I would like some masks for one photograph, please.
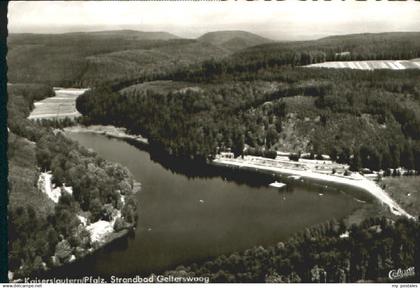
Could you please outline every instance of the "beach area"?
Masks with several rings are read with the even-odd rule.
[[[303,179],[312,182],[320,182],[333,185],[339,185],[362,191],[377,200],[382,204],[387,206],[392,214],[398,216],[404,216],[410,219],[416,218],[403,208],[383,189],[373,180],[375,174],[369,174],[363,175],[357,172],[345,173],[349,168],[345,165],[339,164],[330,160],[319,160],[299,159],[299,161],[292,161],[283,153],[278,152],[278,156],[274,159],[247,155],[242,158],[232,158],[230,154],[217,154],[214,160],[208,162],[212,165],[230,167],[235,167],[241,169],[253,169],[273,173],[297,179]],[[143,144],[148,145],[148,140],[140,135],[134,135],[128,134],[126,128],[117,127],[110,125],[96,125],[84,126],[78,125],[64,128],[64,132],[84,132],[100,134],[119,139],[132,140]]]
[[[400,216],[404,216],[410,219],[414,219],[414,217],[407,212],[397,203],[379,186],[373,181],[368,179],[359,173],[352,173],[348,176],[322,173],[310,170],[298,165],[299,168],[293,169],[291,165],[286,166],[282,163],[286,160],[278,161],[256,156],[247,156],[235,158],[231,158],[218,156],[211,162],[215,165],[230,167],[235,167],[241,169],[253,169],[273,173],[277,173],[284,176],[296,176],[309,181],[320,181],[325,183],[342,185],[353,188],[362,190],[375,198],[381,203],[388,206],[391,212],[395,215]],[[299,162],[289,161],[289,164],[296,164]]]

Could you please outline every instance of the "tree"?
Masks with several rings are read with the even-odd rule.
[[[407,143],[406,143],[401,153],[401,162],[402,166],[409,170],[415,169],[414,168],[414,158],[412,146]]]
[[[300,153],[293,153],[289,155],[289,159],[292,161],[299,161],[300,155]]]
[[[269,148],[277,142],[279,138],[279,136],[275,128],[276,127],[271,126],[268,130],[267,132],[266,139],[266,146]]]
[[[30,269],[36,272],[39,272],[45,269],[44,264],[41,257],[40,256],[36,256],[32,265],[32,269]]]
[[[244,145],[244,135],[238,135],[233,139],[232,150],[233,154],[234,152],[235,157],[237,157],[241,155],[243,155]]]
[[[126,223],[124,221],[121,217],[118,217],[115,221],[114,226],[114,228],[113,226],[115,232],[118,232],[122,230],[126,227]]]
[[[114,208],[113,208],[112,204],[107,204],[103,205],[101,213],[101,219],[107,221],[112,221],[113,217],[112,215],[113,213]]]
[[[66,240],[62,240],[56,245],[55,254],[55,255],[61,263],[65,263],[69,260],[72,253],[72,249],[68,241]]]
[[[89,211],[91,212],[91,222],[95,222],[101,219],[102,213],[102,204],[98,198],[94,198],[90,203]]]
[[[358,151],[355,151],[355,152],[352,158],[351,159],[350,165],[349,169],[352,171],[356,172],[360,170],[362,168],[361,165],[361,161],[360,156]]]
[[[418,173],[420,173],[420,142],[419,142],[415,145],[413,155],[414,153],[414,166]]]
[[[363,146],[360,149],[361,162],[362,162],[363,167],[366,167],[373,170],[378,171],[382,165],[382,160],[381,156],[375,147]]]

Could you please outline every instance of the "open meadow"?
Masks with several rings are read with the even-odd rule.
[[[341,68],[346,68],[364,70],[387,69],[395,70],[414,69],[420,69],[420,59],[414,59],[412,60],[380,60],[358,61],[339,61],[325,62],[307,65],[304,67]]]
[[[77,111],[75,104],[76,99],[79,95],[86,91],[86,89],[79,89],[69,90],[55,89],[55,96],[34,103],[34,108],[28,118],[36,120],[39,119],[62,119],[66,118],[73,119],[77,118],[82,115]]]
[[[418,187],[420,183],[420,176],[402,176],[398,177],[384,177],[381,181],[385,191],[403,207],[410,213],[417,215],[419,214],[420,194]]]

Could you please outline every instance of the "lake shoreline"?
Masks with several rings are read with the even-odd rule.
[[[354,207],[348,214],[338,217],[331,216],[331,220],[333,218],[337,220],[343,219],[346,222],[359,223],[363,220],[372,216],[373,215],[382,215],[376,211],[387,212],[384,207],[382,207],[376,203],[369,203],[371,202],[362,204],[360,207]],[[77,131],[81,134],[87,133],[88,134],[96,134],[105,138],[109,138],[110,141],[113,142],[112,138],[123,140],[130,140],[134,137],[127,137],[124,135],[113,133],[105,133],[105,131],[100,131],[97,126],[94,130],[90,127],[84,127],[81,130],[79,126],[78,128],[74,128],[66,129],[64,130],[71,131]],[[205,163],[201,163],[208,166],[212,171],[214,166],[215,167],[219,166],[220,169],[214,170],[222,173],[217,175],[223,178],[223,175],[234,174],[242,174],[242,168],[240,171],[238,167],[229,168],[223,167],[214,163],[210,162]],[[317,187],[318,194],[323,193],[326,195],[319,195],[320,199],[324,197],[328,198],[328,194],[326,194],[322,191],[323,187],[319,182],[317,184],[315,180],[311,179],[311,181],[305,181],[303,184],[305,187],[307,183],[309,187],[310,186]],[[293,185],[295,182],[298,186],[302,179],[291,177],[287,180],[287,176],[283,174],[286,179],[286,183],[290,182]],[[138,148],[151,155],[149,151],[150,149],[150,144],[144,149],[137,147],[139,145],[133,145],[132,141],[117,141],[120,142],[125,142],[134,146],[134,148]],[[263,173],[259,170],[254,169],[254,171],[249,171],[252,173],[246,173],[250,176],[247,177],[253,177],[252,175],[261,175],[265,174],[269,176],[273,173]],[[342,191],[344,190],[341,186],[336,187],[332,187],[332,185],[328,185],[328,189],[333,188],[337,188],[337,193],[346,194],[348,195],[347,191]],[[353,201],[355,201],[350,192],[350,197],[348,198],[349,204]],[[189,166],[186,163],[181,161],[180,165],[184,165]],[[266,178],[275,179],[279,176],[275,176],[273,177],[265,177]],[[254,176],[254,178],[263,178],[265,176],[260,177],[258,176]],[[224,180],[230,180],[228,176]],[[115,129],[112,127],[108,127],[108,129]],[[199,162],[197,167],[201,167]],[[193,260],[191,263],[195,262],[197,260]],[[365,196],[370,194],[364,193]],[[169,268],[165,268],[164,270],[171,269]],[[267,186],[269,182],[264,184]],[[151,156],[151,160],[154,161],[152,157]],[[177,159],[172,158],[173,161]],[[287,198],[287,192],[285,192],[286,196]],[[159,161],[156,161],[161,165]],[[290,174],[294,176],[294,173]],[[261,244],[264,245],[269,245],[267,244]],[[288,236],[286,239],[290,238]],[[116,161],[115,159],[112,161]]]
[[[132,140],[144,145],[149,145],[148,139],[140,135],[136,135],[128,134],[125,128],[120,127],[116,127],[112,125],[91,125],[87,126],[77,125],[75,126],[71,126],[63,128],[64,132],[81,133],[93,133],[103,135],[114,138],[124,140]]]
[[[223,158],[218,155],[215,160],[207,161],[209,165],[214,166],[252,170],[262,172],[274,173],[280,176],[299,179],[303,179],[311,183],[315,184],[320,182],[325,184],[329,184],[339,188],[341,187],[354,189],[363,192],[376,199],[382,204],[387,205],[391,213],[398,216],[404,216],[410,219],[415,218],[407,212],[397,203],[383,190],[374,182],[357,173],[353,174],[351,177],[332,175],[328,175],[306,170],[304,171],[298,169],[280,168],[253,164],[243,161],[239,158],[233,159]],[[148,140],[140,135],[132,135],[128,134],[125,128],[117,127],[110,125],[98,125],[84,126],[79,125],[64,128],[64,131],[73,132],[86,132],[99,134],[118,139],[133,141],[146,147],[150,145]],[[360,195],[364,198],[364,195]]]
[[[407,212],[401,207],[384,191],[375,183],[373,181],[369,180],[357,173],[355,178],[317,173],[312,171],[290,169],[288,168],[276,167],[265,165],[261,165],[258,163],[251,163],[248,161],[238,158],[234,159],[222,158],[217,158],[212,161],[213,164],[228,167],[233,167],[241,169],[264,171],[269,173],[273,173],[289,177],[297,176],[305,180],[326,183],[334,185],[340,185],[353,188],[364,191],[368,193],[390,208],[390,212],[398,216],[402,215],[410,219],[414,219],[414,217]],[[262,157],[254,157],[258,159]]]
[[[115,242],[119,240],[123,239],[135,233],[137,223],[130,223],[126,222],[123,228],[117,231],[113,230],[112,232],[108,233],[104,233],[101,240],[99,241],[92,242],[92,247],[88,249],[83,251],[80,256],[71,255],[75,258],[71,258],[65,262],[62,263],[58,262],[49,267],[47,266],[41,271],[27,276],[16,278],[12,278],[17,271],[9,271],[9,281],[13,283],[19,283],[27,279],[43,277],[44,274],[48,275],[58,269],[62,269],[69,265],[77,264],[77,262],[81,261],[88,257],[92,256],[96,253],[103,249],[111,245]],[[137,181],[134,181],[133,188],[133,194],[138,193],[141,189],[141,183]],[[81,223],[85,229],[87,227],[86,224]],[[121,210],[117,211],[121,214]]]
[[[27,280],[36,279],[53,278],[57,271],[65,269],[71,265],[78,265],[79,262],[93,256],[103,250],[111,246],[118,241],[126,239],[135,233],[135,224],[130,224],[130,225],[117,232],[113,232],[107,235],[105,241],[97,244],[95,248],[92,248],[84,253],[83,256],[75,258],[73,260],[50,267],[47,268],[39,272],[31,274],[27,276],[14,279],[12,278],[8,280],[12,283],[17,283],[26,282]],[[59,275],[58,279],[62,278]]]
[[[68,136],[96,152],[110,161],[118,162],[132,170],[137,180],[144,180],[144,193],[137,199],[145,206],[138,229],[142,233],[129,241],[128,246],[122,247],[117,244],[116,252],[106,249],[105,253],[100,253],[96,271],[100,271],[102,277],[108,277],[111,270],[116,275],[133,275],[138,272],[147,275],[171,269],[177,265],[188,264],[235,251],[243,251],[255,245],[269,246],[281,241],[286,241],[290,237],[306,228],[334,219],[342,219],[358,208],[362,206],[345,193],[326,193],[320,196],[318,192],[322,192],[322,187],[314,187],[290,183],[289,190],[283,193],[269,187],[269,183],[274,182],[274,177],[253,172],[249,173],[209,165],[203,161],[177,161],[173,156],[163,159],[192,171],[200,170],[200,175],[196,176],[182,171],[174,171],[168,163],[161,164],[160,159],[155,159],[148,149],[140,149],[130,141],[123,141],[95,133],[69,133]],[[131,262],[121,261],[121,267],[129,266],[113,271],[105,263],[116,256],[126,256]],[[203,238],[221,241],[221,246],[212,243],[204,254],[200,248],[202,241],[196,242],[195,237],[200,237],[209,236]],[[263,236],[242,237],[248,233],[250,223],[264,223],[258,229]],[[155,241],[163,234],[174,238],[174,244],[162,240],[162,246]],[[201,228],[200,223],[214,223],[215,211],[222,220],[206,228]],[[161,219],[156,210],[167,211],[165,218]],[[248,239],[231,242],[231,237],[244,238]],[[183,248],[186,242],[191,244],[191,250]],[[319,203],[321,210],[311,203]],[[193,211],[197,213],[197,217],[191,217]]]

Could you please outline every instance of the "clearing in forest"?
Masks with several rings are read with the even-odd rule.
[[[62,119],[66,118],[73,119],[82,115],[77,111],[76,106],[76,100],[78,96],[84,93],[88,89],[70,89],[54,88],[55,93],[55,97],[50,97],[38,102],[34,102],[34,108],[30,115],[29,115],[28,119]]]
[[[304,66],[305,67],[332,68],[346,68],[364,70],[387,69],[397,70],[412,69],[420,69],[420,59],[415,59],[411,60],[380,60],[358,61],[339,61],[325,62],[308,65]]]

